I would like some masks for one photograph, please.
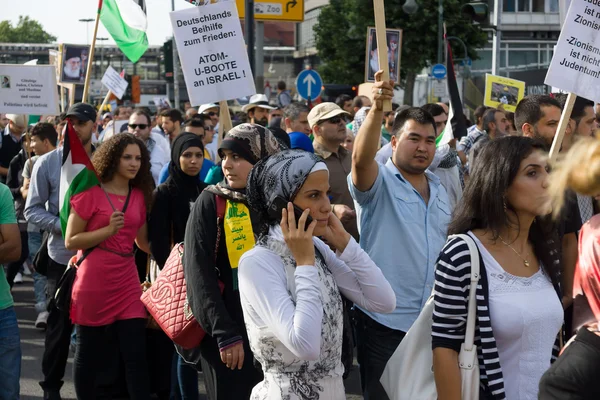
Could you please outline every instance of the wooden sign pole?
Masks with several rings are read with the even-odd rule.
[[[383,71],[382,81],[389,81],[390,79],[389,71],[388,54],[386,29],[384,0],[373,0],[376,32],[377,48],[379,65],[379,69]],[[385,112],[392,111],[392,104],[391,100],[383,101],[383,111]]]
[[[549,161],[551,165],[555,163],[561,148],[567,126],[569,124],[572,111],[577,95],[571,92],[570,92],[567,97],[558,127],[552,145],[549,155]]]
[[[86,102],[89,89],[92,70],[94,58],[94,53],[97,34],[99,24],[100,20],[100,16],[102,5],[103,0],[99,0],[98,8],[96,17],[95,24],[92,41],[88,57],[87,71],[86,72],[84,88],[82,96],[82,102],[84,103]]]
[[[220,129],[218,135],[217,149],[219,148],[222,142],[224,136],[232,127],[232,123],[229,111],[228,102],[225,100],[219,102],[219,125]],[[216,157],[218,162],[221,159],[217,153]]]

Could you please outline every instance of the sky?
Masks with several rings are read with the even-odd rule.
[[[27,16],[39,22],[43,27],[45,31],[57,37],[57,43],[87,44],[87,36],[92,41],[94,23],[78,22],[79,19],[95,18],[98,4],[98,0],[11,0],[11,7],[2,7],[2,12],[0,16],[0,20],[9,20],[15,25],[20,15]],[[171,0],[146,0],[148,23],[147,35],[150,45],[162,45],[166,39],[172,35],[172,30],[169,15],[171,8]],[[105,37],[110,39],[96,44],[115,44],[100,22],[98,30],[98,37]],[[175,0],[175,10],[191,7],[193,6],[184,0]]]

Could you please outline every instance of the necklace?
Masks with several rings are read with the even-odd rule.
[[[522,259],[524,264],[526,268],[530,267],[530,265],[529,261],[525,258],[509,244],[500,236],[498,236],[499,238],[505,246],[509,247],[514,252]]]

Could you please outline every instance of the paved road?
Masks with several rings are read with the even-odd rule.
[[[21,393],[21,400],[40,400],[44,397],[38,382],[42,379],[41,362],[44,346],[44,333],[40,330],[35,328],[34,324],[37,315],[34,307],[33,286],[31,278],[25,277],[23,284],[15,285],[12,293],[15,301],[15,307],[20,328],[22,352]],[[360,381],[357,365],[345,382],[347,389],[347,400],[359,400],[363,398],[360,394]],[[73,357],[72,353],[68,360],[65,383],[61,391],[62,399],[67,400],[76,400],[72,377]],[[200,400],[206,400],[202,377],[200,372],[199,381],[201,396]]]

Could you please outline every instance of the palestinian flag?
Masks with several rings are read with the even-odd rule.
[[[132,63],[137,62],[145,52],[149,46],[146,33],[147,25],[146,9],[144,0],[101,0],[100,9],[100,17],[101,21],[120,49]]]
[[[89,157],[76,133],[69,119],[65,127],[63,147],[63,157],[61,170],[60,191],[59,199],[61,228],[65,236],[67,223],[70,212],[70,198],[75,195],[93,187],[99,184],[99,180]]]

